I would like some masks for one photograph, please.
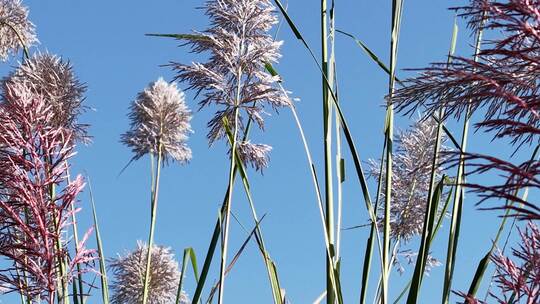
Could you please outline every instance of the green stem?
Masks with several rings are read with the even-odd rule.
[[[442,304],[448,304],[451,288],[458,242],[461,222],[461,218],[463,194],[463,190],[461,185],[464,181],[465,177],[464,170],[464,156],[467,146],[468,133],[471,111],[471,106],[469,105],[466,110],[466,112],[463,127],[461,144],[460,145],[461,149],[456,178],[456,182],[454,194],[453,206],[449,236],[443,288]],[[473,60],[478,62],[478,55],[480,51],[483,31],[480,29],[477,35],[475,46],[475,54]],[[484,20],[481,21],[483,24]]]
[[[162,159],[162,144],[159,142],[158,147],[157,160],[155,176],[152,180],[153,182],[152,192],[151,207],[151,221],[149,234],[147,247],[147,251],[145,272],[143,292],[143,298],[142,303],[145,304],[147,303],[149,295],[150,274],[152,250],[153,243],[157,209],[159,188],[159,184]]]
[[[382,304],[388,303],[389,275],[388,271],[390,262],[389,255],[391,232],[390,220],[391,212],[392,175],[393,131],[394,110],[392,103],[388,103],[387,108],[385,128],[386,154],[385,197],[384,222],[384,230],[383,253],[382,261],[383,267],[382,298]],[[392,23],[391,32],[390,55],[390,60],[389,95],[390,100],[393,95],[395,83],[395,75],[397,56],[397,49],[398,45],[402,10],[402,0],[392,0]]]
[[[332,178],[333,174],[332,165],[332,134],[331,130],[332,124],[332,105],[329,99],[329,95],[328,91],[331,89],[325,79],[332,81],[328,76],[328,51],[327,38],[328,34],[327,25],[327,0],[321,0],[321,30],[322,70],[324,76],[322,80],[323,117],[324,151],[325,179],[325,222],[330,248],[330,256],[326,258],[326,269],[327,293],[326,302],[329,304],[335,304],[335,295],[332,286],[331,273],[334,272],[334,259],[335,255],[334,240],[334,216],[333,193],[333,182]]]

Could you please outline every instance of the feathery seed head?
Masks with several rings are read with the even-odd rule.
[[[15,54],[20,49],[24,47],[28,47],[37,41],[34,25],[28,20],[28,9],[22,4],[20,0],[0,0],[0,61],[6,61],[10,53],[11,54]]]
[[[115,277],[111,285],[113,293],[111,303],[116,304],[138,304],[142,302],[147,252],[148,248],[147,245],[139,241],[136,249],[123,256],[119,256],[110,261],[109,266]],[[152,247],[149,283],[149,293],[148,304],[169,304],[174,302],[176,295],[179,280],[181,275],[178,265],[170,248],[154,245]],[[189,300],[186,294],[182,291],[181,304],[188,304]]]
[[[172,64],[173,69],[177,71],[177,77],[180,81],[189,83],[189,88],[201,94],[202,98],[199,104],[202,109],[213,105],[218,106],[214,116],[208,123],[209,130],[208,137],[211,144],[225,136],[225,129],[223,123],[225,117],[233,125],[235,109],[240,108],[238,124],[238,129],[244,129],[244,115],[254,120],[262,130],[264,123],[265,106],[276,110],[281,107],[288,106],[292,103],[283,91],[275,87],[278,77],[271,75],[265,71],[265,63],[275,63],[280,57],[279,48],[283,42],[274,40],[268,32],[277,22],[273,6],[269,0],[211,0],[206,2],[204,7],[206,14],[210,19],[210,29],[182,38],[191,47],[193,52],[198,53],[208,52],[210,56],[208,61],[204,63],[195,62],[191,65],[176,63]]]
[[[88,232],[79,244],[75,255],[70,256],[67,242],[72,223],[71,218],[76,209],[77,195],[83,190],[84,182],[80,176],[71,181],[67,180],[69,159],[74,155],[73,131],[62,127],[51,126],[50,122],[54,115],[54,111],[41,96],[22,83],[10,83],[6,84],[0,108],[0,255],[13,265],[0,267],[0,281],[12,291],[15,290],[31,298],[40,296],[48,303],[53,303],[56,293],[57,284],[60,279],[71,280],[79,271],[79,266],[83,266],[80,271],[87,271],[86,266],[95,258],[94,251],[82,247],[90,234]],[[57,265],[58,260],[70,260],[69,267],[61,274]],[[14,272],[12,267],[17,267],[24,274],[24,278]],[[53,186],[57,189],[56,194],[51,197],[50,190]]]
[[[397,90],[391,99],[397,110],[412,113],[418,109],[433,114],[444,108],[447,117],[466,118],[478,109],[482,109],[477,128],[493,133],[495,139],[508,138],[515,147],[516,151],[526,146],[540,144],[540,81],[540,65],[538,60],[540,53],[540,0],[471,0],[467,6],[456,8],[469,22],[469,27],[477,31],[495,33],[494,39],[485,43],[475,58],[453,57],[451,63],[436,63],[420,70],[419,76],[407,80],[404,87]],[[537,160],[520,164],[515,164],[490,155],[465,153],[466,165],[474,169],[466,172],[484,173],[490,170],[508,178],[498,185],[470,184],[465,185],[482,194],[483,200],[491,198],[522,203],[523,209],[506,203],[502,208],[513,208],[519,211],[519,218],[540,219],[540,210],[535,202],[526,202],[515,194],[515,189],[526,187],[540,189],[538,175],[540,164]]]
[[[65,61],[56,55],[45,53],[38,53],[22,63],[16,70],[7,77],[3,79],[3,89],[5,92],[7,84],[21,84],[28,87],[31,91],[43,97],[46,104],[51,107],[52,113],[52,117],[50,123],[53,127],[63,127],[74,131],[75,139],[88,140],[86,132],[87,126],[78,122],[79,117],[86,109],[83,103],[86,86],[79,81],[74,72],[72,66],[69,61]]]
[[[430,174],[432,169],[433,154],[437,129],[437,123],[431,118],[417,121],[410,130],[399,132],[396,142],[398,146],[393,156],[394,158],[393,165],[391,219],[391,226],[392,238],[407,241],[414,236],[422,233],[425,211],[429,193]],[[369,160],[369,172],[370,176],[378,179],[380,173],[380,161]],[[442,170],[441,164],[446,157],[442,155],[438,165],[435,170],[437,180],[441,178]],[[384,201],[384,189],[381,196],[380,200]],[[441,151],[449,150],[443,145]],[[384,212],[384,206],[381,206],[380,212]],[[442,136],[443,144],[446,138]]]
[[[130,147],[135,154],[134,159],[138,159],[144,155],[150,153],[156,155],[160,152],[165,164],[170,159],[183,163],[188,162],[191,158],[191,151],[186,142],[188,138],[188,133],[192,132],[190,124],[191,117],[191,113],[185,102],[184,93],[178,89],[175,83],[169,84],[160,78],[155,82],[151,83],[143,92],[139,93],[136,99],[131,105],[129,117],[131,121],[131,126],[130,130],[123,134],[121,140],[126,146]]]
[[[531,221],[529,221],[527,226],[524,230],[519,230],[520,238],[519,246],[512,248],[511,252],[512,256],[506,255],[501,251],[492,254],[491,259],[495,266],[494,282],[499,292],[490,292],[489,294],[492,299],[489,303],[498,303],[502,304],[517,303],[537,303],[540,298],[540,228]],[[458,295],[465,299],[465,303],[470,304],[485,303],[463,292],[457,292]]]
[[[245,165],[248,164],[257,170],[262,172],[264,169],[268,167],[269,161],[269,153],[272,149],[272,147],[268,145],[264,144],[254,144],[249,141],[242,141],[237,144],[239,157]]]

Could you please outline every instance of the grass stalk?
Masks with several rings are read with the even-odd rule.
[[[442,304],[448,304],[454,270],[459,234],[461,223],[461,219],[463,195],[462,183],[465,181],[465,174],[464,153],[466,152],[471,110],[470,104],[467,108],[462,131],[462,138],[460,146],[461,148],[460,155],[456,177],[452,214],[448,241],[447,254],[445,269],[443,289],[442,300]],[[475,52],[473,60],[477,61],[481,46],[482,38],[482,28],[481,25],[477,35],[475,45]]]
[[[389,275],[388,271],[390,264],[389,251],[391,234],[390,221],[392,182],[392,167],[393,161],[392,157],[393,149],[393,129],[394,111],[392,103],[388,103],[385,121],[386,163],[385,184],[384,226],[383,231],[384,236],[383,241],[382,261],[383,267],[382,298],[382,304],[388,303],[389,279]],[[400,28],[402,12],[402,6],[403,0],[392,0],[392,20],[391,31],[390,54],[390,68],[388,92],[390,100],[393,95],[395,83],[395,75]]]
[[[241,93],[242,79],[242,72],[241,68],[238,68],[238,72],[236,90],[236,94],[233,125],[234,125],[232,145],[231,146],[231,151],[229,175],[228,182],[228,192],[225,210],[225,220],[223,232],[222,248],[222,252],[220,270],[220,275],[218,297],[218,304],[223,304],[223,300],[225,279],[225,275],[227,259],[229,232],[232,198],[234,183],[234,179],[236,164],[236,152],[239,122],[239,109]],[[244,50],[242,43],[240,46],[240,51]]]
[[[158,201],[159,187],[160,175],[162,163],[162,144],[158,143],[157,163],[156,165],[155,178],[153,173],[152,175],[152,183],[151,192],[152,196],[151,203],[151,218],[149,235],[148,239],[146,261],[144,282],[143,293],[143,299],[142,304],[147,304],[149,295],[150,273],[151,263],[152,249],[154,237],[156,217]],[[151,158],[155,157],[151,153]]]
[[[322,78],[322,99],[323,105],[322,109],[323,117],[323,130],[325,181],[325,223],[327,236],[329,244],[330,255],[326,257],[326,277],[327,293],[326,300],[327,304],[335,304],[335,294],[332,286],[331,273],[333,273],[335,268],[334,265],[335,247],[334,240],[334,213],[333,190],[332,149],[332,104],[329,97],[329,90],[332,90],[331,84],[333,79],[329,75],[328,52],[328,31],[327,0],[321,0],[321,56]],[[329,83],[325,80],[329,79]]]
[[[426,206],[426,210],[425,217],[421,239],[421,245],[418,254],[413,277],[410,288],[407,303],[416,303],[418,299],[425,269],[425,265],[427,261],[430,247],[436,231],[439,229],[443,214],[433,229],[433,222],[438,212],[439,200],[442,195],[444,178],[439,182],[439,186],[436,186],[437,169],[439,166],[443,132],[443,120],[445,111],[444,107],[441,107],[437,119],[437,128],[433,153],[428,194],[428,200]],[[450,64],[455,51],[458,32],[458,27],[456,22],[454,22],[450,47],[448,54],[447,63]],[[444,205],[446,209],[447,204]]]
[[[430,189],[431,194],[427,204],[426,209],[420,247],[418,253],[412,281],[409,291],[409,294],[407,300],[407,304],[414,304],[418,302],[418,298],[420,293],[420,289],[425,271],[425,267],[428,257],[431,244],[432,236],[434,233],[435,223],[435,219],[438,212],[439,202],[443,192],[444,184],[444,176],[434,189]]]
[[[259,226],[260,221],[257,215],[250,188],[248,177],[242,161],[237,152],[236,157],[236,163],[239,170],[245,192],[249,205],[252,217],[254,221],[255,227],[254,235],[265,264],[272,291],[273,299],[275,304],[280,304],[283,302],[283,298],[275,265],[271,259],[265,245],[261,227]],[[226,120],[224,123],[229,142],[232,146],[233,140],[233,135]]]
[[[369,282],[369,276],[371,267],[372,259],[372,255],[374,243],[374,238],[377,237],[379,251],[379,255],[382,259],[382,245],[380,241],[380,237],[378,229],[378,225],[377,221],[371,221],[370,226],[370,233],[366,245],[366,249],[364,257],[362,276],[361,292],[360,297],[360,304],[365,304],[367,295],[367,291]],[[382,190],[382,174],[379,174],[374,210],[378,210],[379,204],[380,195]],[[382,172],[385,161],[384,157],[386,152],[386,140],[383,144],[383,148],[382,152],[380,165],[379,172]]]
[[[8,27],[10,30],[14,32],[21,45],[23,49],[23,61],[24,63],[24,59],[29,59],[30,57],[28,49],[23,40],[21,35],[17,29],[10,23],[5,20],[0,20],[0,27],[3,25]]]

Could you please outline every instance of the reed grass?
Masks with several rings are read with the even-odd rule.
[[[394,197],[400,193],[392,188],[399,175],[395,144],[398,138],[394,136],[396,111],[403,110],[401,106],[395,107],[394,100],[401,90],[411,84],[411,79],[401,81],[397,76],[398,49],[404,8],[404,0],[391,0],[389,53],[388,66],[366,43],[349,32],[336,29],[336,0],[321,0],[318,7],[320,54],[315,51],[280,0],[272,0],[285,23],[315,64],[320,82],[322,136],[311,143],[305,132],[300,115],[292,102],[289,107],[304,149],[322,229],[325,262],[324,289],[313,303],[341,304],[348,303],[343,296],[357,292],[360,304],[370,301],[377,304],[400,303],[414,304],[425,301],[422,290],[429,264],[430,252],[444,222],[447,212],[451,211],[440,296],[442,304],[450,303],[452,293],[462,296],[465,304],[472,304],[479,290],[504,230],[517,202],[527,202],[530,184],[518,187],[512,197],[522,194],[519,201],[506,200],[506,208],[491,245],[481,258],[472,277],[467,293],[454,290],[453,284],[456,268],[465,200],[464,195],[467,187],[469,131],[474,122],[472,101],[468,99],[461,128],[461,138],[456,138],[447,126],[451,110],[442,105],[424,117],[436,122],[436,133],[432,138],[434,145],[429,157],[431,168],[421,227],[416,230],[419,244],[413,271],[403,287],[390,281],[400,248],[409,239],[394,234],[392,213],[399,204]],[[191,247],[184,248],[179,280],[175,292],[175,304],[181,304],[186,283],[188,266],[192,268],[195,287],[192,302],[225,304],[234,300],[225,300],[226,278],[246,250],[249,243],[254,242],[264,264],[273,304],[288,304],[275,261],[271,257],[263,233],[261,223],[265,216],[259,217],[252,192],[248,169],[241,155],[240,145],[249,139],[251,126],[258,121],[250,114],[244,129],[240,111],[243,106],[242,95],[244,71],[242,66],[238,66],[234,87],[235,95],[232,116],[225,115],[221,122],[223,134],[230,149],[226,188],[200,272],[195,250]],[[354,136],[346,120],[355,114],[343,111],[338,76],[336,33],[352,39],[364,54],[388,76],[383,132],[378,176],[372,184],[368,183]],[[360,283],[354,291],[344,290],[341,273],[343,248],[342,226],[346,200],[344,198],[347,167],[353,167],[357,180],[354,186],[359,188],[365,209],[367,222],[356,227],[366,227],[367,237],[360,244],[363,253],[361,270],[357,273]],[[150,271],[162,167],[166,160],[159,140],[157,151],[150,153],[150,219],[142,296],[142,304],[150,302]],[[85,293],[86,278],[80,262],[75,263],[77,275],[69,281],[69,260],[56,260],[57,273],[55,303],[60,304],[77,304],[94,303],[90,291]],[[87,177],[96,241],[101,302],[107,304],[110,300],[106,261],[90,179]],[[449,178],[446,172],[441,178],[437,168],[444,160],[443,136],[448,138],[457,151],[455,178]],[[239,193],[233,193],[238,177],[248,204],[252,227],[248,230],[234,212]],[[19,283],[20,303],[25,304],[40,302],[24,292],[29,282],[20,262],[16,261],[14,267]],[[189,34],[146,34],[147,36],[164,37],[190,42],[213,43],[212,37],[197,33]],[[268,74],[280,80],[273,84],[288,99],[289,92],[283,87],[288,75],[279,74],[272,62],[258,62]],[[488,15],[485,11],[476,30],[474,54],[471,61],[478,64],[481,60],[484,25]],[[247,235],[237,250],[231,251],[231,218],[237,221]],[[79,245],[87,238],[79,239],[76,211],[72,204],[72,229],[75,256],[79,255]],[[458,26],[454,23],[446,67],[451,66],[457,44]],[[29,52],[16,28],[0,19],[0,27],[5,26],[16,32],[22,45],[23,60],[29,57]],[[320,164],[315,162],[311,150],[321,144],[323,158]],[[54,183],[48,190],[48,195],[53,203],[58,194]],[[219,247],[219,270],[212,271],[211,266]],[[537,161],[540,145],[534,149],[528,165]],[[514,290],[508,303],[517,303],[520,295]],[[64,250],[64,245],[59,239],[54,247],[57,252]],[[412,180],[411,195],[416,189],[416,180]],[[377,275],[378,281],[370,282],[371,275]],[[390,297],[395,290],[398,296],[392,301]],[[344,162],[348,155],[352,160],[351,164]],[[216,280],[205,289],[214,275]],[[372,185],[375,199],[370,198]],[[239,43],[238,48],[242,51],[244,46]],[[528,127],[536,127],[530,121]],[[267,299],[261,294],[261,302]],[[255,100],[252,107],[259,106]],[[530,167],[521,168],[527,172]]]

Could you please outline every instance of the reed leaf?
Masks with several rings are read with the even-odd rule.
[[[91,182],[88,176],[86,178],[88,185],[93,217],[95,235],[97,247],[97,251],[99,256],[99,261],[100,277],[102,300],[103,304],[109,304],[109,289],[106,269],[105,256],[104,254],[102,240],[100,232],[97,213],[95,203]]]
[[[425,269],[425,265],[428,257],[432,239],[435,229],[435,219],[437,215],[439,202],[443,192],[444,184],[444,176],[436,187],[426,207],[425,217],[423,231],[421,239],[421,243],[417,258],[411,286],[408,294],[407,304],[413,304],[417,303],[421,285]]]
[[[198,276],[198,268],[197,263],[196,256],[195,252],[193,248],[190,247],[185,249],[184,250],[182,262],[181,274],[178,286],[177,294],[175,302],[176,304],[180,304],[181,297],[183,288],[183,280],[185,276],[185,272],[187,268],[187,263],[188,259],[190,260],[192,268],[194,273],[195,280],[197,283],[199,279]]]

